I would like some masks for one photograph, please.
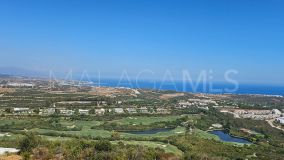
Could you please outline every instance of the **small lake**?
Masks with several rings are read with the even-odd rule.
[[[175,129],[173,128],[162,128],[160,129],[154,129],[142,131],[125,131],[125,133],[136,134],[141,134],[139,135],[148,134],[155,134],[161,132],[167,132]]]
[[[223,132],[225,131],[219,130],[215,130],[213,131],[209,131],[209,133],[216,135],[224,142],[235,142],[245,144],[251,144],[253,143],[243,138],[240,138],[232,136],[227,133]]]

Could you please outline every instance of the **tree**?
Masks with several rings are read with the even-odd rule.
[[[33,113],[39,114],[40,110],[38,108],[33,110],[35,112]]]
[[[13,113],[13,109],[11,108],[5,108],[5,112],[8,113]]]
[[[38,147],[42,140],[41,138],[37,136],[32,133],[26,133],[24,138],[20,141],[19,148],[20,146],[20,152],[27,152],[31,153],[32,149]]]

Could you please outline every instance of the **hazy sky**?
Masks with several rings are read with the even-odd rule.
[[[284,84],[284,0],[127,0],[76,0],[1,0],[0,5],[0,67],[15,67],[45,71],[49,70],[64,71],[72,70],[79,72],[86,70],[91,73],[99,70],[106,75],[119,76],[125,69],[132,76],[144,69],[153,70],[155,78],[159,78],[168,70],[172,71],[175,79],[180,79],[180,73],[184,68],[196,75],[202,70],[213,70],[215,80],[222,80],[223,73],[229,69],[235,69],[239,71],[237,78],[242,82],[268,83],[275,84]]]

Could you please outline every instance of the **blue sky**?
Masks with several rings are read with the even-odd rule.
[[[236,77],[240,82],[276,84],[284,84],[284,8],[284,0],[127,0],[76,0],[10,0],[8,1],[0,1],[0,67],[15,67],[41,71],[52,70],[62,72],[66,72],[71,69],[79,73],[86,70],[91,74],[100,69],[102,76],[117,77],[126,69],[130,76],[135,76],[142,70],[147,69],[152,70],[155,74],[144,75],[146,77],[159,79],[168,69],[172,72],[175,79],[181,79],[181,71],[185,69],[196,75],[202,70],[213,70],[215,81],[222,81],[224,72],[229,69],[235,69],[240,72]]]

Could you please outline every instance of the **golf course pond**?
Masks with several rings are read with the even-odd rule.
[[[174,130],[174,128],[158,128],[160,129],[155,129],[140,131],[125,131],[125,133],[135,134],[139,135],[148,134],[154,134],[162,132],[166,132]]]
[[[229,134],[222,130],[212,130],[214,131],[209,131],[209,133],[213,134],[219,137],[221,141],[226,142],[233,142],[245,144],[251,144],[253,143],[243,138],[237,137],[235,137]]]

